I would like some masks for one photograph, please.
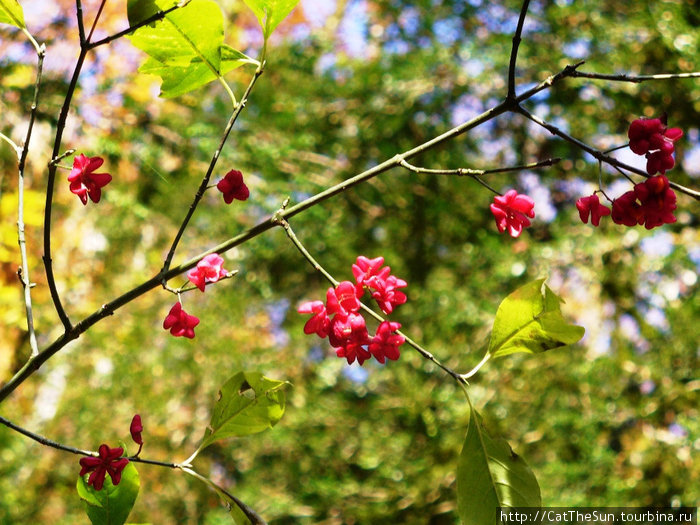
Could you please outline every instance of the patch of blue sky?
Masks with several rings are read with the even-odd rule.
[[[645,321],[650,325],[658,329],[659,331],[664,333],[668,331],[670,327],[668,320],[664,311],[661,308],[653,307],[648,309],[644,316]]]
[[[414,36],[420,27],[420,14],[417,8],[410,7],[403,10],[399,16],[398,21],[400,26],[408,36]]]
[[[364,384],[367,380],[369,376],[369,372],[364,368],[356,362],[351,365],[343,367],[342,372],[343,376],[355,383]]]
[[[452,106],[451,117],[452,126],[457,126],[475,117],[484,111],[484,104],[479,98],[471,94],[464,94],[457,99],[456,103]]]
[[[686,142],[684,156],[682,165],[685,172],[690,176],[694,178],[700,177],[700,133],[698,128],[690,128],[686,134]]]
[[[573,177],[575,178],[561,180],[561,179],[554,181],[554,186],[556,190],[561,192],[571,199],[589,195],[598,187],[595,183],[579,177]]]
[[[386,41],[383,46],[383,49],[386,54],[395,55],[405,55],[411,51],[411,45],[404,40],[398,38],[394,38]]]
[[[451,17],[435,21],[433,25],[433,32],[439,43],[445,46],[451,46],[461,38],[464,36],[461,19],[457,17]]]
[[[549,89],[545,89],[533,95],[533,96],[528,99],[529,102],[539,103],[545,101],[549,98]],[[530,89],[531,89],[538,85],[537,81],[530,83],[526,83],[518,85],[518,95],[523,93]]]
[[[517,13],[508,10],[500,4],[490,3],[487,6],[479,11],[476,16],[484,25],[491,32],[502,34],[513,34],[517,26],[518,17]]]
[[[587,39],[580,38],[573,41],[565,43],[562,49],[564,53],[567,57],[579,59],[586,58],[590,53],[591,42]]]
[[[327,73],[328,71],[333,69],[337,62],[337,54],[328,52],[321,55],[317,59],[315,65],[315,73],[320,76]]]
[[[356,0],[350,2],[346,9],[342,20],[339,26],[338,34],[344,45],[345,50],[348,55],[353,57],[360,58],[366,56],[367,46],[368,26],[367,3],[363,0]]]
[[[650,236],[642,239],[640,243],[640,247],[644,253],[648,256],[656,258],[664,258],[671,254],[675,248],[673,236],[666,231],[660,230]]]
[[[462,67],[463,71],[473,78],[481,74],[485,69],[485,65],[483,61],[475,58],[471,58],[462,62]]]
[[[555,219],[557,215],[557,209],[552,205],[550,188],[542,183],[539,176],[533,172],[521,172],[518,178],[520,183],[525,190],[525,193],[534,200],[535,204],[534,209],[537,220],[548,223]]]
[[[325,23],[328,17],[334,13],[336,9],[336,0],[302,0],[301,4],[306,20],[310,23],[312,27],[317,28],[322,27]]]

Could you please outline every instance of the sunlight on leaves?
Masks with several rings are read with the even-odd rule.
[[[12,25],[21,29],[26,28],[22,8],[17,0],[0,0],[0,23]]]
[[[539,279],[523,286],[506,297],[498,308],[489,344],[488,352],[494,357],[500,357],[518,352],[538,353],[576,343],[583,337],[585,331],[583,327],[567,323],[561,314],[560,305],[563,301],[548,287],[544,284],[545,279]]]
[[[263,30],[265,40],[273,33],[276,28],[298,4],[300,0],[244,0],[245,2],[254,13],[258,20]]]
[[[199,451],[216,441],[227,438],[244,436],[261,432],[275,425],[281,418],[284,412],[286,399],[283,389],[289,382],[272,380],[259,373],[249,372],[238,372],[223,385],[220,391],[220,397],[213,410],[211,422]]]

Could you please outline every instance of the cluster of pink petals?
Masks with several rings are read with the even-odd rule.
[[[86,205],[89,197],[95,203],[99,202],[101,195],[101,188],[105,186],[112,180],[112,176],[107,173],[94,173],[103,164],[104,160],[100,157],[88,157],[81,153],[74,158],[73,166],[71,172],[68,177],[70,184],[70,191],[78,196],[83,204]]]
[[[601,217],[607,216],[611,214],[611,209],[601,204],[598,197],[595,193],[587,197],[582,197],[577,200],[576,207],[578,210],[580,218],[583,223],[588,223],[589,217],[592,225],[598,228]]]
[[[194,328],[199,324],[200,320],[195,316],[187,314],[185,310],[182,308],[182,304],[178,301],[173,306],[166,317],[163,323],[163,328],[170,331],[173,336],[178,337],[185,337],[191,339],[195,337]]]
[[[676,208],[676,194],[670,187],[668,179],[663,175],[656,175],[641,183],[635,184],[634,189],[625,193],[613,201],[611,218],[615,223],[629,226],[644,225],[647,230],[655,227],[676,222],[676,218],[673,212]]]
[[[310,301],[299,306],[298,313],[311,314],[304,327],[305,334],[316,334],[322,338],[328,338],[338,357],[345,358],[350,365],[356,360],[361,365],[373,356],[381,363],[385,363],[386,358],[396,361],[400,356],[399,346],[405,342],[405,338],[395,332],[400,329],[400,323],[385,321],[380,323],[374,336],[370,338],[366,325],[365,319],[359,311],[361,306],[360,300],[367,286],[383,311],[388,314],[397,306],[406,302],[406,295],[398,289],[407,286],[406,282],[390,274],[390,267],[382,267],[385,260],[381,257],[375,259],[359,256],[353,267],[356,283],[345,281],[327,290],[325,305],[322,301]]]
[[[227,276],[228,272],[223,267],[224,259],[215,252],[206,256],[198,262],[197,266],[186,273],[188,279],[204,293],[206,283],[215,283],[220,279]]]
[[[639,155],[645,155],[647,159],[646,171],[650,176],[658,173],[663,174],[674,166],[675,162],[673,156],[676,141],[684,135],[680,128],[667,128],[665,124],[665,115],[661,118],[639,118],[632,122],[628,131],[630,150]]]
[[[516,190],[511,189],[502,196],[498,195],[494,198],[494,202],[490,206],[491,211],[494,215],[499,232],[502,233],[507,229],[510,235],[515,238],[520,235],[524,227],[528,227],[531,223],[529,219],[534,218],[535,214],[534,209],[534,201],[526,195],[518,194]]]
[[[94,489],[98,491],[102,489],[104,484],[106,474],[109,474],[113,485],[117,485],[120,483],[123,470],[129,462],[129,459],[122,457],[124,451],[122,447],[112,448],[103,443],[99,448],[99,457],[84,457],[80,459],[79,463],[82,467],[79,475],[82,476],[89,472],[91,473],[88,479],[88,484],[93,485]]]
[[[235,199],[243,201],[247,200],[249,196],[249,190],[243,180],[243,176],[241,172],[237,170],[231,170],[216,185],[217,189],[223,193],[224,200],[228,205]]]

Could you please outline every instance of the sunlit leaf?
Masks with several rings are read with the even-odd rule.
[[[21,28],[26,28],[22,8],[17,0],[0,0],[0,23],[9,24]]]
[[[585,331],[583,327],[567,323],[561,314],[560,305],[563,301],[544,284],[545,279],[539,279],[523,286],[505,298],[497,310],[488,350],[495,358],[517,352],[538,353],[576,343],[583,337]]]
[[[269,36],[282,21],[296,6],[300,0],[243,0],[255,14],[262,28],[266,40]]]
[[[253,59],[223,43],[224,34],[223,25],[223,17],[220,7],[212,0],[192,0],[189,4],[166,15],[163,20],[137,30],[130,38],[134,45],[149,55],[140,68],[141,73],[156,75],[162,77],[161,95],[165,97],[174,97],[191,91],[221,77],[228,72],[246,63],[256,63]],[[164,9],[173,5],[171,0],[148,0],[133,7],[133,20],[142,20],[153,13],[154,9]]]
[[[160,12],[172,7],[178,3],[177,0],[160,1],[152,0],[128,0],[127,5],[127,15],[130,26],[133,26]]]
[[[95,490],[92,486],[87,484],[86,480],[89,474],[79,478],[77,484],[77,491],[84,503],[87,515],[93,525],[121,525],[125,523],[138,495],[140,484],[138,471],[130,461],[122,472],[121,480],[118,485],[114,486],[109,475],[106,476],[104,484],[100,491]]]
[[[515,454],[507,442],[502,438],[491,438],[484,429],[478,413],[470,407],[469,420],[465,439],[458,463],[457,478],[457,491],[458,513],[464,525],[493,525],[499,522],[499,507],[539,507],[541,503],[540,489],[533,472],[521,457]]]
[[[244,436],[261,432],[275,425],[280,419],[284,413],[286,400],[283,387],[289,383],[266,378],[259,373],[243,372],[238,372],[223,385],[220,391],[219,399],[213,410],[211,421],[199,450],[205,448],[215,441],[231,437]]]

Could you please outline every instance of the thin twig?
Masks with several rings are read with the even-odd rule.
[[[66,332],[72,330],[72,324],[63,306],[58,292],[53,270],[51,254],[51,217],[55,180],[57,168],[56,163],[52,160],[48,166],[48,172],[44,218],[44,253],[43,258],[49,290],[54,306]],[[67,118],[80,73],[88,50],[83,41],[80,52],[58,119],[52,155],[52,159],[58,158],[63,134]],[[76,1],[80,8],[80,0]]]
[[[36,119],[46,46],[42,44],[37,54],[37,71],[34,89],[34,93],[30,111],[28,127],[23,146],[19,156],[18,169],[18,216],[17,225],[21,264],[21,270],[18,274],[23,287],[25,310],[31,357],[35,357],[39,352],[34,324],[31,294],[31,285],[26,245],[24,215],[24,172],[34,124]]]
[[[86,40],[85,35],[84,21],[83,17],[82,4],[81,0],[76,0],[76,14],[79,32],[79,38],[81,47],[85,45]]]
[[[510,58],[508,73],[508,87],[507,100],[515,100],[515,73],[518,51],[521,40],[521,36],[529,5],[529,0],[524,0],[520,13],[517,26],[512,41],[512,48]]]
[[[106,0],[102,0],[99,7],[88,35],[87,36],[86,40],[88,44],[91,39],[95,29],[98,21],[101,15],[106,2]]]
[[[217,492],[224,496],[231,503],[237,505],[250,521],[254,525],[267,525],[267,522],[245,503],[208,478],[203,476],[190,467],[184,466],[180,466],[182,471],[192,476],[208,485]]]
[[[88,48],[93,49],[99,46],[107,44],[113,41],[133,32],[142,27],[153,23],[163,19],[166,15],[175,10],[183,7],[189,4],[190,0],[184,0],[165,10],[156,13],[132,26],[130,26],[124,30],[95,42],[88,43]]]
[[[205,192],[222,150],[236,121],[246,104],[249,96],[257,80],[263,72],[263,69],[259,67],[254,74],[244,93],[240,102],[236,105],[223,133],[218,147],[211,159],[209,166],[200,184],[193,201],[173,241],[164,263],[161,273],[167,272],[169,268],[180,240],[188,224]],[[163,281],[164,286],[167,281]]]
[[[531,120],[549,131],[553,134],[558,136],[575,145],[593,156],[597,159],[619,169],[623,169],[646,178],[652,177],[647,172],[621,162],[615,158],[607,155],[603,152],[588,145],[549,123],[534,115],[524,108],[519,106],[517,111]],[[700,191],[691,189],[669,180],[669,185],[676,190],[689,196],[700,201]]]
[[[645,81],[692,78],[700,78],[700,72],[667,74],[645,75],[611,74],[601,74],[576,71],[570,76],[573,78],[583,78],[636,83],[640,83]]]

